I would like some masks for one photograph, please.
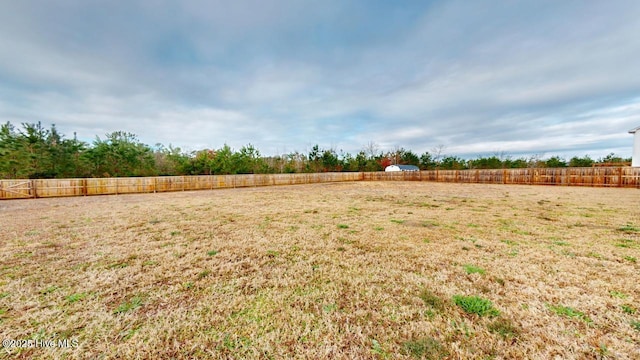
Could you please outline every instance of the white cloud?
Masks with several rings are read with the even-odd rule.
[[[70,1],[56,7],[22,1],[0,4],[0,121],[56,123],[68,136],[75,130],[85,140],[117,129],[137,133],[143,141],[169,143],[192,149],[221,146],[225,142],[236,148],[251,142],[264,153],[301,150],[316,143],[355,152],[371,140],[389,149],[397,145],[420,153],[443,143],[449,153],[468,155],[500,151],[540,153],[550,151],[601,152],[624,148],[626,129],[639,126],[640,90],[640,43],[635,39],[640,31],[640,6],[634,0],[607,3],[572,1],[523,3],[448,1],[405,9],[392,3],[373,5],[367,2],[323,2],[271,1],[230,2],[215,1],[106,3],[99,11],[83,2]]]

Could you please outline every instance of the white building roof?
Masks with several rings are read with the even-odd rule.
[[[640,127],[636,127],[636,128],[629,130],[629,133],[633,134],[637,132],[640,132]]]

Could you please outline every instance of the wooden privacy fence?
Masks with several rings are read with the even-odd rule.
[[[591,167],[587,168],[538,168],[516,169],[466,170],[435,170],[415,172],[352,172],[297,174],[260,174],[147,177],[117,178],[51,179],[24,179],[0,180],[0,199],[37,198],[50,197],[145,193],[247,187],[353,181],[421,181],[467,183],[549,185],[611,187],[627,187],[640,188],[640,168],[624,167]]]

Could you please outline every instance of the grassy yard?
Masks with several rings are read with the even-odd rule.
[[[75,348],[0,348],[0,357],[37,358],[259,358],[408,359],[487,358],[640,358],[640,190],[619,189],[394,182],[355,182],[158,194],[3,201],[0,206],[0,334],[3,339],[78,340]]]

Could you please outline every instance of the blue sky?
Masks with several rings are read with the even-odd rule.
[[[467,157],[500,153],[513,156],[590,156],[597,158],[612,152],[630,158],[633,137],[626,130],[640,126],[640,1],[508,1],[358,1],[336,0],[312,1],[100,1],[64,0],[52,2],[23,0],[0,2],[0,121],[55,123],[62,132],[89,141],[117,129],[134,133],[146,144],[164,143],[190,150],[221,147],[225,143],[236,149],[251,142],[265,155],[309,151],[313,145],[355,153],[373,141],[382,151],[402,147],[421,153],[442,146],[446,154]]]

